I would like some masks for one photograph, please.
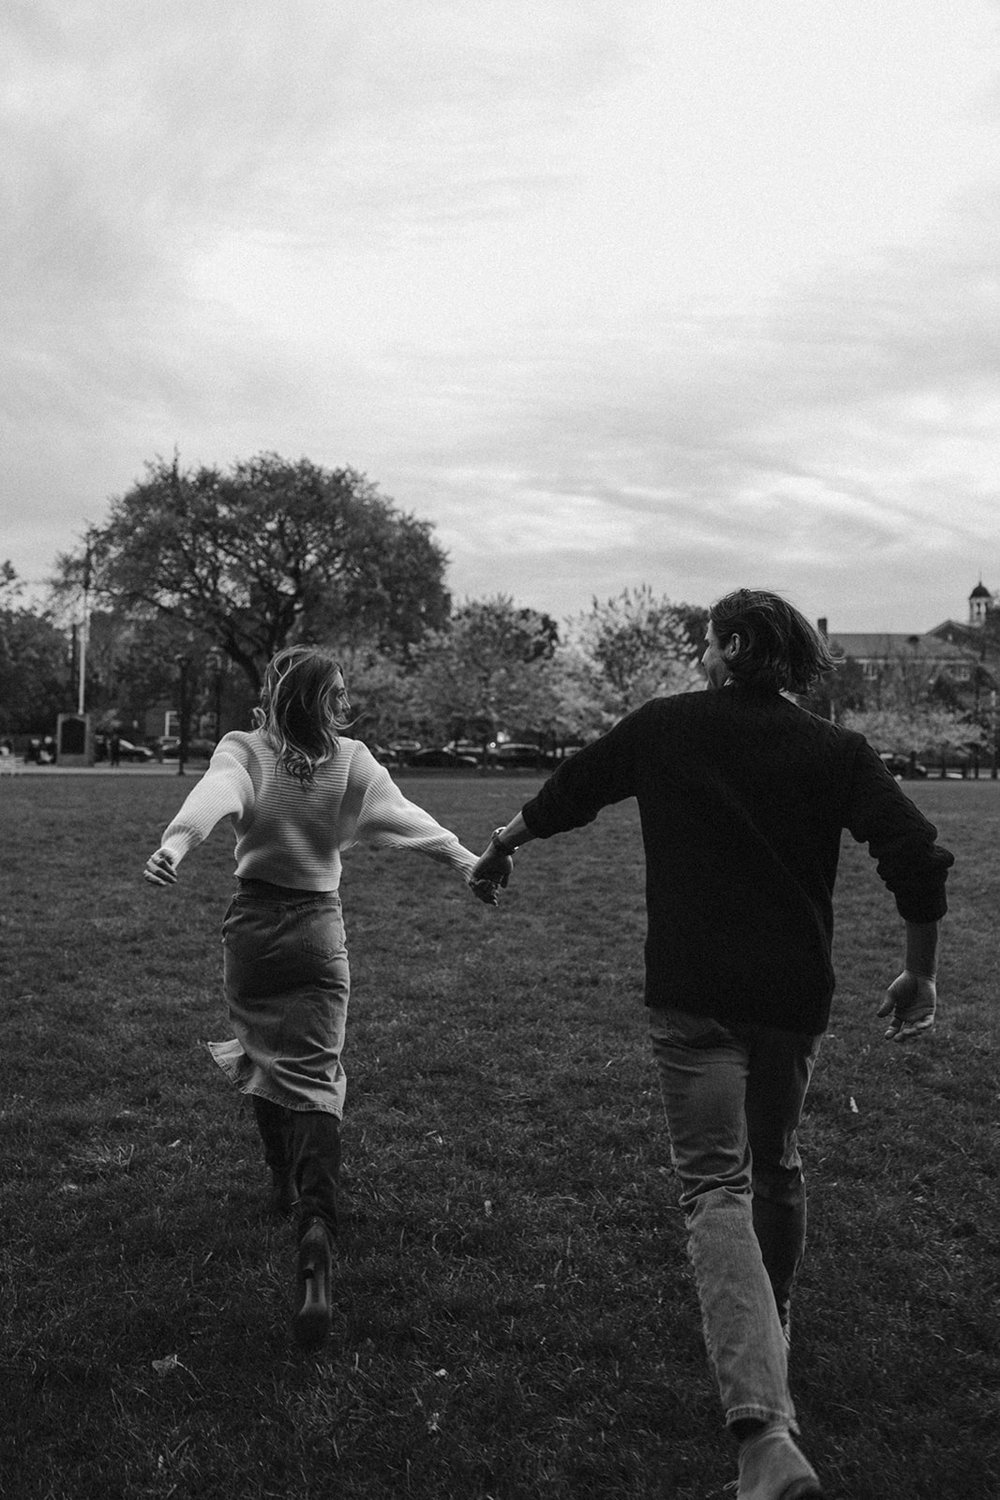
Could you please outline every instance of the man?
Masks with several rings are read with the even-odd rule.
[[[863,737],[811,715],[785,695],[804,692],[835,663],[823,641],[799,612],[776,594],[742,588],[711,609],[703,661],[710,691],[652,700],[562,765],[507,826],[495,831],[472,876],[506,884],[516,847],[586,824],[605,806],[635,796],[639,807],[646,862],[645,996],[707,1344],[729,1428],[739,1443],[738,1500],[805,1500],[822,1495],[816,1474],[792,1438],[798,1431],[787,1378],[791,1293],[805,1244],[805,1189],[796,1131],[832,998],[832,899],[843,828],[866,844],[905,924],[905,963],[877,1014],[890,1017],[886,1037],[900,1041],[930,1029],[935,1018],[938,921],[946,911],[945,879],[954,857],[936,843],[936,830],[907,798]]]

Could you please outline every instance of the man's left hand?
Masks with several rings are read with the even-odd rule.
[[[885,998],[877,1013],[879,1017],[892,1016],[890,1023],[884,1035],[887,1040],[903,1042],[930,1030],[934,1026],[936,1009],[936,984],[934,978],[904,970],[889,986]]]

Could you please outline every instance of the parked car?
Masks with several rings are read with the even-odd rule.
[[[913,757],[890,753],[882,753],[880,757],[891,774],[902,779],[919,779],[926,778],[928,774],[927,767],[916,761]]]
[[[406,761],[407,766],[418,768],[451,769],[476,769],[479,763],[474,756],[460,754],[445,747],[421,750],[409,756]]]
[[[496,767],[542,769],[553,764],[552,758],[537,746],[529,743],[508,742],[497,746],[489,751],[489,761]]]
[[[139,763],[148,763],[155,758],[154,751],[145,745],[139,745],[119,736],[119,759],[126,762]],[[96,735],[95,740],[95,758],[99,761],[109,760],[110,756],[110,735]]]
[[[407,764],[411,755],[420,752],[423,748],[422,742],[415,739],[403,739],[391,742],[386,748],[385,753],[394,757],[399,764]]]
[[[201,758],[210,759],[215,749],[215,741],[192,737],[188,739],[186,750],[187,757],[193,759]],[[157,755],[163,760],[179,759],[180,751],[180,738],[176,736],[164,736],[155,742]]]
[[[154,752],[147,745],[139,745],[122,738],[119,742],[119,756],[121,760],[137,763],[145,763],[154,760]]]
[[[472,756],[479,765],[482,761],[483,747],[482,742],[469,739],[462,739],[449,742],[446,748],[460,755]],[[496,748],[496,741],[490,741],[486,746],[487,756]]]

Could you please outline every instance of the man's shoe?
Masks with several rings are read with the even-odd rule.
[[[293,1331],[296,1341],[304,1350],[315,1351],[322,1346],[330,1330],[331,1314],[332,1249],[330,1236],[322,1220],[313,1217],[304,1226],[299,1240],[296,1279],[296,1300],[293,1318]]]
[[[822,1500],[822,1492],[817,1475],[793,1441],[787,1427],[775,1424],[743,1442],[739,1451],[739,1483],[736,1500]]]

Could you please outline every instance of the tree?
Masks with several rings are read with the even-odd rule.
[[[802,706],[817,715],[839,723],[846,713],[865,709],[868,687],[861,664],[850,657],[838,658],[837,666],[833,671],[822,674],[806,695],[797,695]]]
[[[21,594],[23,587],[12,564],[8,559],[0,564],[0,604],[9,605],[12,600]]]
[[[510,597],[499,595],[491,599],[466,603],[452,618],[446,629],[428,634],[412,653],[414,668],[414,707],[426,723],[447,737],[474,736],[482,742],[484,757],[488,744],[504,726],[535,724],[549,712],[553,687],[548,669],[558,632],[550,617],[532,610],[515,608]]]
[[[603,730],[651,698],[691,690],[703,684],[698,667],[707,611],[655,597],[647,584],[601,603],[595,597],[590,613],[577,619],[562,661],[564,692],[577,703],[577,715],[590,729]]]
[[[943,776],[948,758],[985,749],[990,741],[986,729],[963,715],[924,703],[911,709],[899,708],[870,710],[865,712],[847,712],[843,718],[844,726],[862,733],[872,746],[881,753],[924,756],[938,760]]]
[[[400,652],[446,621],[451,603],[443,582],[446,557],[432,539],[432,526],[401,512],[364,477],[351,469],[325,470],[304,459],[294,463],[267,453],[236,463],[228,474],[207,466],[182,474],[177,459],[147,464],[147,478],[111,502],[108,525],[89,531],[87,553],[60,559],[63,587],[79,586],[90,560],[96,593],[124,613],[172,618],[217,646],[243,670],[254,692],[259,690],[264,665],[279,648],[298,639],[348,643],[373,637],[383,651]]]
[[[196,636],[179,621],[164,614],[151,617],[96,611],[89,618],[86,699],[101,729],[113,726],[138,726],[144,723],[150,710],[166,705],[179,706],[179,658],[187,657],[186,697],[193,708],[199,707],[209,688],[211,642],[204,635]]]
[[[71,690],[67,638],[47,613],[36,613],[15,603],[21,591],[21,584],[9,561],[0,564],[0,728],[6,735],[36,731],[54,732],[57,715],[69,707]]]
[[[349,732],[373,746],[385,746],[410,734],[415,716],[413,678],[402,665],[380,652],[374,642],[347,647],[338,653],[351,703],[350,718],[354,727]]]

